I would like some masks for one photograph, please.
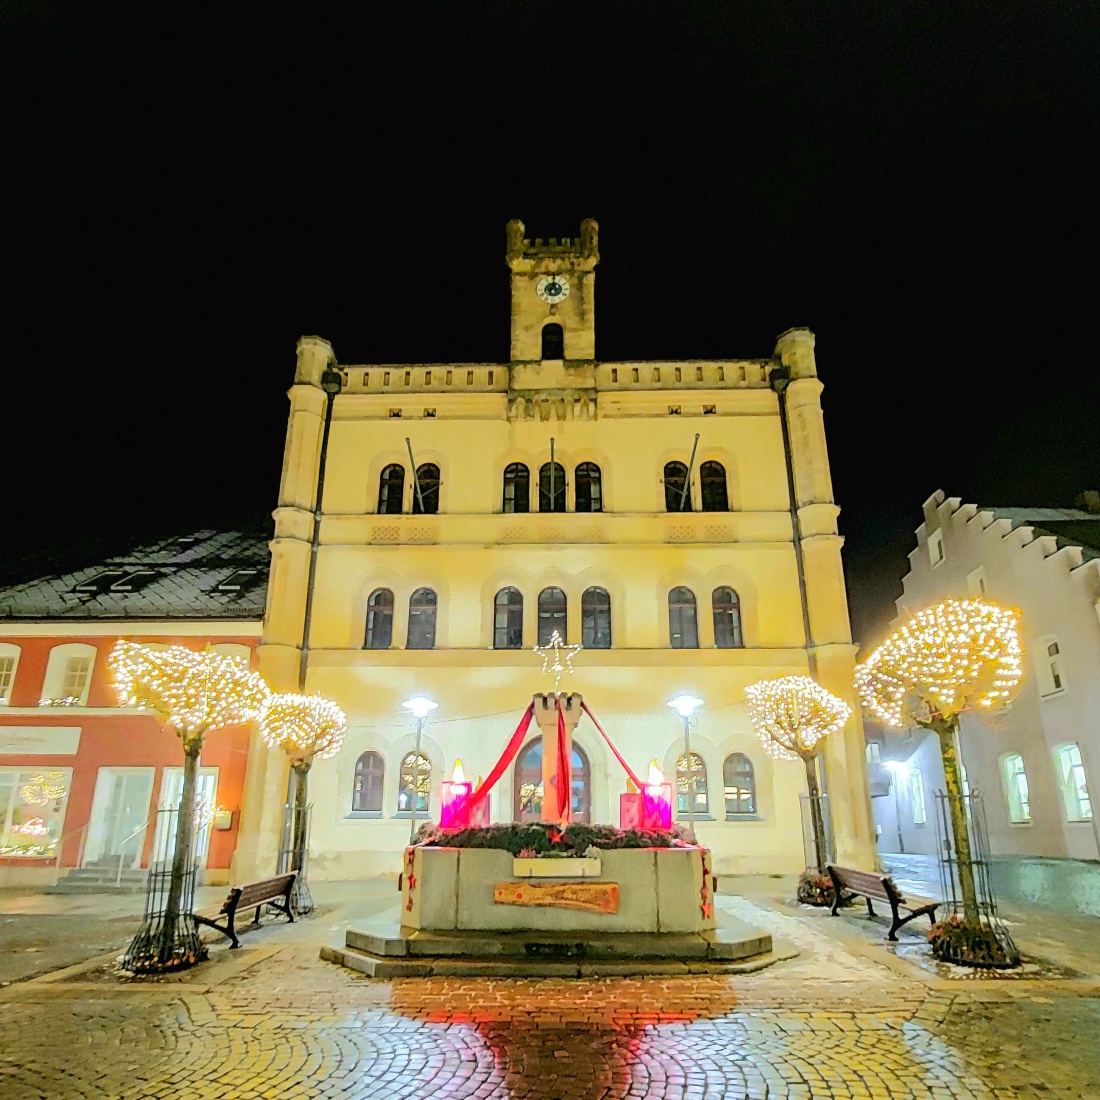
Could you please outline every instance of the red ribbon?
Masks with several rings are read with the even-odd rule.
[[[582,709],[592,721],[617,759],[639,791],[643,789],[642,781],[636,776],[623,757],[616,748],[586,703],[582,702]]]
[[[510,765],[521,748],[533,717],[534,703],[532,702],[525,711],[514,733],[508,743],[501,757],[488,776],[470,796],[467,802],[467,813],[471,812],[474,808],[487,798],[489,792]]]
[[[556,697],[557,720],[557,812],[559,820],[563,826],[569,823],[571,812],[571,758],[568,745],[564,713],[561,706],[560,697]]]

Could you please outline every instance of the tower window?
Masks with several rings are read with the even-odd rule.
[[[681,415],[681,406],[677,405],[668,405],[668,415]]]
[[[474,374],[473,370],[467,370],[466,383],[468,385],[472,385],[474,381]]]
[[[419,491],[414,493],[412,505],[413,514],[437,514],[439,504],[440,476],[439,467],[433,463],[427,463],[419,466],[415,472],[416,486]]]
[[[632,381],[636,383],[640,381],[640,375],[639,368],[632,368]]]
[[[564,642],[567,637],[567,600],[564,591],[558,587],[548,587],[541,592],[538,599],[538,645],[543,646],[549,644],[552,634],[556,631]]]
[[[685,587],[676,587],[669,592],[668,602],[670,633],[670,644],[672,648],[690,648],[695,649],[699,648],[696,600],[693,592]]]
[[[560,324],[551,322],[543,326],[541,335],[542,343],[541,358],[545,360],[550,359],[555,360],[564,358],[564,331]]]
[[[403,510],[404,476],[405,472],[403,466],[396,464],[392,464],[383,468],[380,478],[377,514],[401,514]]]
[[[675,370],[675,382],[682,382],[682,369],[678,367]]]
[[[658,384],[661,380],[661,373],[659,368],[653,368],[653,381]]]
[[[387,589],[378,589],[371,593],[367,603],[367,617],[364,642],[364,649],[388,649],[392,642],[393,609],[394,603],[392,590]]]
[[[714,589],[712,596],[712,604],[716,648],[739,648],[744,647],[741,614],[738,593],[728,585]]]
[[[402,414],[402,408],[390,408],[389,411],[389,418],[401,418]]]
[[[729,511],[725,468],[721,463],[714,461],[703,462],[700,471],[700,475],[703,511]]]
[[[742,383],[746,381],[746,370],[744,366],[740,366],[738,369],[739,373],[739,381]]]
[[[388,386],[390,383],[390,372],[386,370],[383,374],[383,385]]]
[[[559,463],[546,463],[541,467],[539,477],[539,512],[565,512],[565,474],[564,467]]]
[[[490,369],[487,373],[487,385],[494,385],[494,371]]]
[[[494,640],[493,644],[495,649],[521,649],[523,645],[523,597],[519,590],[514,587],[507,587],[497,592],[494,603]]]
[[[575,493],[575,512],[602,512],[602,483],[600,467],[596,463],[587,462],[579,465],[576,470]]]
[[[719,366],[717,369],[717,379],[720,383],[725,381],[725,376],[724,367]]]
[[[406,370],[404,373],[404,385],[408,386],[411,382],[411,371]]]
[[[712,404],[713,405],[703,405],[703,415],[714,415],[716,412],[716,406]]]
[[[681,462],[675,461],[665,464],[664,472],[665,507],[668,512],[692,511],[690,490],[686,490],[688,474],[687,466]]]
[[[426,370],[424,380],[426,385],[431,385],[432,381],[432,370]]]
[[[591,587],[582,594],[581,608],[582,620],[582,644],[586,649],[609,649],[611,645],[611,621],[610,598],[606,590],[599,587]]]
[[[1039,690],[1042,697],[1057,695],[1065,691],[1066,682],[1059,642],[1055,636],[1049,635],[1037,640],[1034,649]]]
[[[697,366],[695,376],[697,381],[703,381],[703,369],[701,366]]]
[[[530,476],[528,467],[522,463],[511,463],[505,468],[503,483],[503,499],[502,512],[507,513],[529,513],[529,484]]]
[[[1002,758],[1002,768],[1008,802],[1010,820],[1014,823],[1028,823],[1031,819],[1028,781],[1022,756],[1018,754],[1008,754]]]
[[[418,588],[410,598],[408,631],[406,645],[406,649],[431,649],[435,647],[437,595],[431,588]]]
[[[445,374],[445,385],[451,385],[453,381],[453,370],[447,370]]]
[[[617,368],[611,368],[611,380],[614,384],[618,382],[618,372]]]

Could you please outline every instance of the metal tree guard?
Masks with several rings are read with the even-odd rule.
[[[297,874],[290,898],[291,905],[296,915],[303,916],[312,913],[315,907],[308,884],[308,870],[312,804],[303,807],[289,802],[284,805],[284,811],[277,865],[277,873],[282,875],[296,870]]]
[[[969,828],[971,856],[969,864],[976,888],[979,925],[994,937],[1004,952],[1005,960],[976,963],[972,958],[964,959],[960,953],[949,950],[950,961],[963,965],[986,965],[999,968],[1017,966],[1020,961],[1020,954],[1007,927],[998,914],[989,869],[990,852],[984,804],[979,791],[959,795],[963,803]],[[959,864],[951,822],[950,795],[939,789],[935,794],[937,810],[936,822],[942,895],[945,908],[950,908],[952,916],[964,913],[962,895],[959,883]]]
[[[167,929],[164,922],[172,874],[173,858],[171,853],[150,866],[142,925],[124,954],[122,967],[133,973],[159,973],[186,968],[205,959],[208,954],[193,917],[194,893],[196,882],[197,854],[203,830],[201,826],[195,829],[190,848],[184,855],[182,889],[173,928]],[[175,838],[179,809],[175,807],[158,809],[156,816],[156,835]]]
[[[823,863],[835,862],[835,849],[827,794],[822,793],[816,796],[805,794],[800,795],[802,835],[804,850],[805,870],[816,875],[822,872],[823,868],[818,867],[817,852],[813,824],[815,805],[823,828],[824,842]]]

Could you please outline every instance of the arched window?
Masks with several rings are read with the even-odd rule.
[[[666,463],[664,470],[665,507],[668,512],[692,511],[690,487],[686,489],[688,478],[688,468],[684,463],[677,461]]]
[[[514,820],[518,822],[534,822],[540,820],[544,793],[542,781],[542,738],[538,737],[528,742],[520,752],[514,775]],[[588,757],[578,745],[573,743],[571,757],[572,817],[574,822],[586,823],[591,820],[591,775]]]
[[[358,758],[355,767],[351,808],[353,812],[365,812],[380,813],[383,807],[384,760],[379,753],[372,751],[366,751]]]
[[[417,467],[415,477],[420,492],[414,492],[412,507],[413,514],[438,514],[439,502],[440,476],[439,467],[433,463],[426,463]],[[421,498],[424,503],[421,507]]]
[[[700,476],[702,503],[702,511],[728,511],[729,509],[725,467],[720,463],[715,461],[703,462],[700,468]]]
[[[584,647],[592,649],[596,648],[607,649],[611,648],[611,621],[610,598],[606,590],[599,587],[589,587],[582,595],[581,611],[582,619],[582,643]]]
[[[575,487],[575,512],[602,512],[602,484],[600,467],[594,463],[587,462],[579,465],[576,470]]]
[[[497,593],[494,602],[494,649],[521,649],[523,645],[523,596],[515,587],[506,587]]]
[[[756,813],[756,797],[754,769],[751,760],[743,753],[732,753],[726,757],[723,766],[723,774],[725,809],[727,818],[745,815],[752,815]]]
[[[404,479],[405,475],[404,466],[397,464],[386,465],[382,472],[380,478],[377,514],[401,514],[403,509]]]
[[[426,815],[429,809],[431,769],[430,760],[421,753],[410,752],[405,755],[401,762],[398,798],[398,811],[406,813],[414,812],[418,815]]]
[[[1063,661],[1057,636],[1047,635],[1037,640],[1034,650],[1036,663],[1036,669],[1040,695],[1045,697],[1061,693],[1066,690],[1066,685]]]
[[[705,815],[709,814],[709,804],[706,765],[699,754],[693,752],[680,755],[677,761],[676,772],[678,799],[678,813],[684,815],[690,813],[695,816]]]
[[[543,326],[541,334],[542,347],[541,352],[541,359],[564,359],[564,331],[560,324],[550,322]]]
[[[921,771],[914,767],[909,773],[909,790],[911,817],[914,825],[924,825],[927,819],[923,778]]]
[[[503,505],[502,509],[504,513],[529,513],[529,487],[530,475],[528,467],[522,463],[511,463],[505,468],[503,490]]]
[[[712,594],[712,602],[715,642],[717,648],[739,648],[744,646],[742,629],[741,614],[738,594],[731,587],[723,586],[714,590]]]
[[[1092,821],[1093,813],[1081,751],[1078,743],[1071,743],[1056,748],[1055,753],[1057,768],[1067,819],[1071,821]]]
[[[567,638],[567,600],[564,591],[557,587],[548,587],[541,592],[538,599],[538,642],[540,646],[549,644],[552,635],[556,630],[564,643]]]
[[[675,648],[695,648],[699,647],[696,601],[693,593],[690,589],[681,586],[671,590],[668,597],[670,636],[670,647]]]
[[[408,631],[406,643],[406,649],[433,649],[435,644],[437,599],[436,594],[432,589],[424,587],[415,590],[410,598]]]
[[[371,593],[367,605],[367,617],[364,647],[370,649],[388,649],[392,643],[393,614],[394,600],[392,591],[385,589],[378,589]]]
[[[86,643],[67,643],[53,647],[50,651],[42,687],[41,702],[53,701],[62,702],[68,705],[86,705],[97,651],[95,647]]]
[[[539,475],[539,512],[565,512],[565,476],[564,467],[559,463],[546,463],[541,467]]]

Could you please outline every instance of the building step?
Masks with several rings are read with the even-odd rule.
[[[125,868],[119,876],[117,863],[113,869],[98,860],[97,862],[84,867],[71,869],[52,887],[47,888],[47,893],[58,894],[121,892],[140,892],[145,890],[148,872],[141,869]]]

